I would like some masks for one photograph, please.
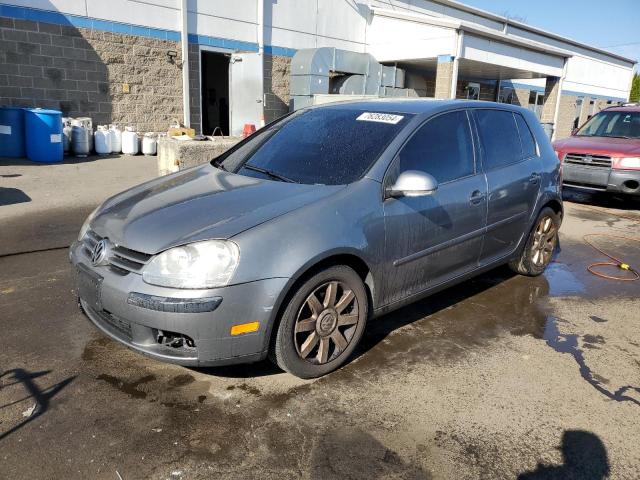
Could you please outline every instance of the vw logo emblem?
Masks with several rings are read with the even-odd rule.
[[[91,261],[94,266],[107,265],[108,263],[108,243],[106,239],[102,239],[95,245],[92,251],[91,256]]]
[[[590,155],[586,155],[584,158],[584,162],[587,163],[592,163],[593,159],[594,158]]]

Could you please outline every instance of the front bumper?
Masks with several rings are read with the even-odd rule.
[[[588,190],[627,194],[628,195],[640,195],[640,171],[634,170],[620,170],[598,167],[594,167],[565,163],[563,166],[563,184],[567,186]]]
[[[99,280],[96,284],[98,299],[84,293],[85,299],[79,294],[79,304],[90,321],[104,333],[138,352],[163,361],[188,366],[208,366],[257,361],[265,358],[268,348],[268,338],[281,293],[288,280],[284,278],[268,279],[209,290],[188,290],[160,287],[144,283],[140,274],[131,273],[125,274],[111,270],[108,266],[93,267],[79,244],[75,243],[70,248],[70,260],[77,270],[84,270],[83,278],[90,276]],[[258,331],[235,336],[230,335],[232,325],[258,321],[259,325]],[[167,336],[188,341],[177,341],[172,344],[165,343]],[[77,294],[88,289],[75,287]]]

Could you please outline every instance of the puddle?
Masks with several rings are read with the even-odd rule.
[[[110,375],[102,374],[97,377],[97,379],[105,382],[124,393],[128,394],[131,398],[144,399],[147,397],[147,392],[138,388],[142,385],[156,380],[155,375],[149,375],[142,377],[139,379],[131,382],[127,382]]]
[[[586,289],[584,283],[578,279],[574,273],[565,265],[561,263],[555,262],[549,265],[543,274],[549,285],[549,295],[554,296],[565,296],[585,293]]]
[[[571,355],[577,364],[581,377],[603,395],[612,400],[619,402],[627,401],[640,406],[640,401],[628,394],[640,394],[640,387],[630,386],[632,385],[623,386],[614,391],[609,390],[606,386],[609,382],[609,380],[593,372],[588,364],[584,354],[584,348],[591,349],[600,347],[597,346],[606,343],[604,338],[599,335],[581,335],[570,333],[561,333],[560,325],[567,322],[563,320],[555,317],[549,317],[544,330],[544,339],[548,345],[558,353],[567,354]]]

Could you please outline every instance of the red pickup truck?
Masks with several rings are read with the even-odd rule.
[[[571,137],[554,142],[553,146],[562,163],[563,185],[582,189],[640,196],[640,104],[608,108],[593,116],[580,128],[573,132]]]

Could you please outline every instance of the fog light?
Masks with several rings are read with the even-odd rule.
[[[230,332],[232,336],[240,335],[257,331],[259,328],[259,322],[255,321],[257,322],[252,322],[248,323],[235,325],[231,327],[231,331]]]

